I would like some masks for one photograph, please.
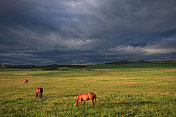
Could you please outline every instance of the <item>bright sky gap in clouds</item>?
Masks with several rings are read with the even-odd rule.
[[[10,2],[6,0],[0,0],[0,64],[33,64],[37,65],[54,64],[85,64],[100,63],[129,60],[176,60],[176,0],[11,0]]]

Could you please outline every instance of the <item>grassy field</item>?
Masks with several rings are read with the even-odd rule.
[[[18,69],[0,68],[0,116],[3,117],[9,116],[22,117],[53,117],[57,116],[61,117],[74,116],[89,117],[96,116],[100,117],[137,116],[149,116],[154,117],[158,116],[165,117],[176,117],[176,64],[152,63],[130,63],[126,64],[109,64],[89,65],[84,68],[66,68],[58,70],[50,71],[41,71],[38,69]],[[97,96],[97,103],[94,109],[91,106],[91,102],[87,100],[85,108],[81,108],[79,104],[78,108],[73,105],[79,93],[85,93],[87,92],[94,92]],[[44,89],[43,98],[41,99],[35,97],[35,91],[37,87],[42,87]],[[28,79],[30,83],[24,84],[23,82],[24,79]]]

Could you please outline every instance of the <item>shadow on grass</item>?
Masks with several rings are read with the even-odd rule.
[[[72,95],[66,95],[62,97],[74,97],[79,95],[74,94]]]
[[[114,103],[112,104],[117,104],[122,105],[120,104],[127,105],[138,105],[151,104],[158,104],[158,102],[146,101],[141,101],[139,102],[124,102]]]
[[[115,103],[100,103],[96,105],[99,106],[101,109],[101,107],[105,107],[114,108],[116,106],[134,106],[138,105],[138,106],[142,105],[151,104],[158,104],[158,102],[146,101],[142,101],[138,102],[121,102],[117,103],[119,102]]]

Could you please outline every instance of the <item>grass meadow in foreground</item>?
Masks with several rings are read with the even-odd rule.
[[[176,65],[172,64],[152,64],[142,63],[138,64],[137,64],[112,65],[114,64],[95,65],[91,65],[86,68],[79,68],[73,69],[67,68],[67,70],[44,71],[16,69],[0,69],[0,116],[3,117],[9,116],[24,117],[62,117],[73,116],[90,117],[94,116],[107,117],[130,116],[165,116],[175,117],[176,115]],[[80,103],[77,108],[73,105],[79,93],[86,93],[88,92],[94,92],[97,96],[97,102],[95,108],[91,108],[91,102],[86,100],[86,107],[81,108]],[[44,90],[42,99],[35,97],[35,90],[41,86]],[[24,84],[23,81],[24,79],[28,79],[29,83]]]

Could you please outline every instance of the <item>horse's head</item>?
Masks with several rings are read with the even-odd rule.
[[[78,105],[78,101],[76,99],[75,104],[76,107]]]

